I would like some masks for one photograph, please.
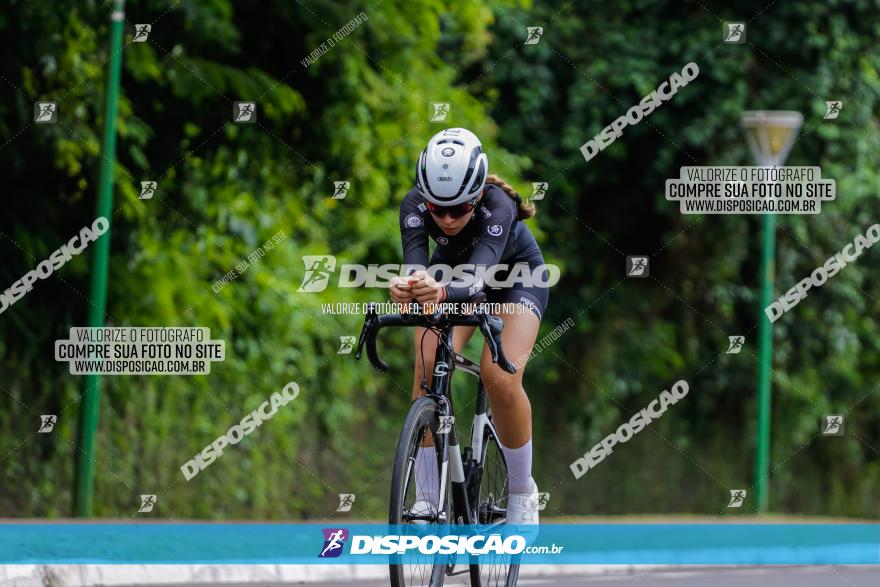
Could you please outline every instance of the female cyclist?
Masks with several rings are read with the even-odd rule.
[[[426,267],[441,264],[453,267],[467,262],[471,268],[479,266],[526,264],[531,270],[544,264],[541,252],[532,234],[522,220],[534,215],[534,206],[524,203],[515,190],[496,176],[488,175],[488,160],[477,137],[466,128],[451,128],[440,132],[431,138],[420,157],[416,172],[416,187],[407,193],[400,206],[400,226],[405,264]],[[499,317],[503,318],[502,347],[512,362],[519,360],[517,374],[508,374],[492,362],[489,348],[484,346],[480,363],[481,372],[490,400],[493,420],[507,465],[509,490],[506,519],[508,524],[538,524],[537,487],[532,477],[531,406],[523,387],[523,361],[531,352],[549,296],[547,288],[515,285],[508,288],[486,288],[487,302],[503,304]],[[393,279],[389,287],[392,300],[399,303],[464,302],[485,288],[482,279],[462,279],[440,284],[425,271],[417,270],[409,275]],[[439,475],[432,440],[427,438],[416,455],[416,502],[412,509],[428,514],[436,512],[439,499]],[[414,399],[424,394],[421,388],[422,376],[432,377],[437,335],[418,327],[414,337],[416,354],[413,390]],[[457,327],[453,333],[454,350],[460,353],[476,327]],[[429,262],[429,237],[437,243]],[[507,274],[500,271],[496,277],[502,281]]]

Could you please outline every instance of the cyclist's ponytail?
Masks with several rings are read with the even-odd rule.
[[[491,174],[486,176],[486,184],[494,185],[500,188],[509,196],[517,202],[518,218],[523,220],[533,217],[536,212],[535,206],[530,202],[524,202],[520,196],[513,187],[497,176]]]

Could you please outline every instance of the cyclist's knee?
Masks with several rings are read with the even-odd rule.
[[[507,373],[493,364],[488,368],[481,366],[481,371],[482,379],[486,388],[490,395],[499,399],[524,393],[521,378]]]
[[[488,391],[495,394],[511,394],[523,392],[524,388],[520,382],[513,378],[500,378],[493,381],[486,381],[487,378],[484,377],[484,383]]]

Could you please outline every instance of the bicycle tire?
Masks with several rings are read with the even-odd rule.
[[[503,452],[491,428],[486,424],[483,429],[481,451],[478,461],[481,465],[475,473],[480,476],[477,482],[480,488],[476,514],[476,520],[480,525],[499,523],[501,520],[489,519],[486,512],[489,501],[494,502],[499,499],[503,500],[502,504],[506,510],[507,491],[507,468]],[[520,557],[516,556],[508,563],[503,565],[494,565],[490,563],[469,564],[471,587],[515,587],[517,583],[520,565],[516,561]],[[497,495],[498,488],[488,488],[484,497],[484,480],[488,483],[497,483],[498,473],[503,473],[503,489],[501,495]],[[488,471],[490,476],[494,474],[496,478],[487,480],[487,468],[491,465],[501,466],[498,471]],[[491,500],[488,494],[495,494]],[[500,580],[503,573],[504,581]],[[504,568],[495,569],[495,566]]]
[[[409,483],[409,476],[412,471],[411,464],[414,460],[416,451],[421,441],[422,430],[427,427],[436,432],[439,422],[439,416],[436,401],[427,397],[421,397],[414,401],[407,416],[399,439],[392,476],[389,510],[389,523],[393,525],[404,524],[403,517]],[[389,564],[391,587],[413,587],[424,583],[417,583],[413,580],[407,581],[405,565],[406,564]],[[432,564],[428,586],[433,587],[441,587],[444,581],[446,564],[440,562]],[[435,451],[439,454],[438,435],[434,434]],[[449,499],[447,490],[447,505]]]

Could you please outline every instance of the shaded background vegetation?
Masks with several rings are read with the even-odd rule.
[[[728,489],[753,487],[759,226],[758,216],[684,216],[663,197],[663,183],[685,165],[751,165],[737,120],[745,109],[799,109],[806,119],[788,164],[816,165],[837,182],[838,200],[824,205],[821,216],[779,217],[777,291],[787,289],[880,218],[877,122],[880,60],[878,5],[874,1],[716,2],[439,2],[432,0],[337,2],[145,1],[127,3],[107,322],[111,325],[207,326],[227,343],[227,360],[202,377],[105,377],[98,436],[96,515],[129,517],[136,511],[140,493],[156,493],[158,517],[284,519],[333,516],[339,493],[356,493],[355,516],[382,517],[398,430],[408,407],[412,354],[408,332],[382,335],[392,369],[385,376],[337,351],[340,336],[358,334],[360,317],[322,315],[321,303],[384,299],[383,291],[329,288],[321,294],[296,293],[303,274],[302,255],[328,253],[349,264],[400,262],[397,202],[411,186],[414,162],[428,137],[442,127],[428,122],[431,101],[451,102],[451,124],[472,128],[486,143],[492,168],[528,195],[531,181],[551,182],[532,227],[548,260],[562,266],[542,332],[572,317],[577,325],[531,363],[525,377],[535,414],[536,479],[551,494],[550,515],[725,511]],[[0,242],[0,283],[6,288],[94,218],[106,69],[109,5],[98,0],[6,1],[0,17],[0,170],[4,179]],[[773,388],[771,509],[778,512],[877,517],[880,480],[880,419],[877,251],[871,250],[777,322]],[[0,317],[0,516],[60,516],[70,512],[80,380],[53,359],[53,342],[86,321],[88,254],[75,258]],[[567,465],[679,378],[690,381],[690,395],[585,477],[575,482]],[[291,379],[304,390],[297,400],[189,483],[179,466]],[[691,60],[701,67],[698,78],[587,164],[578,147]],[[290,237],[217,294],[210,285],[281,229]],[[300,61],[362,10],[369,20],[306,69]],[[651,279],[624,280],[624,256],[650,254]],[[258,124],[237,126],[230,123],[233,100],[257,101]],[[59,124],[32,124],[33,101],[58,100]],[[846,414],[845,437],[819,437],[819,418],[830,413]],[[746,45],[721,44],[724,20],[748,21]],[[61,414],[55,434],[37,436],[38,414]],[[130,43],[134,23],[153,23],[148,43]],[[825,99],[845,102],[839,120],[823,121]],[[727,335],[746,334],[743,353],[726,355]],[[153,200],[137,200],[140,180],[160,183]],[[352,181],[346,200],[330,200],[334,180]],[[542,41],[525,47],[526,26],[544,26]],[[470,408],[470,382],[458,390],[460,414]]]

